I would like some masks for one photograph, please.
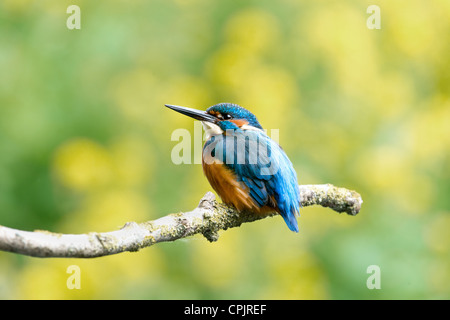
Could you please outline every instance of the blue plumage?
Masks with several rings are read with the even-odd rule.
[[[256,117],[249,111],[235,104],[227,103],[221,103],[208,108],[206,112],[184,107],[165,105],[176,111],[202,121],[206,131],[207,139],[203,149],[203,169],[211,185],[226,203],[233,205],[237,208],[251,210],[262,213],[265,209],[278,211],[291,231],[299,232],[296,217],[300,208],[300,196],[296,173],[291,162],[281,147],[266,135]]]
[[[214,143],[214,157],[218,159],[234,172],[239,180],[247,186],[250,196],[259,207],[270,206],[277,207],[290,230],[298,232],[298,226],[296,218],[300,208],[300,197],[296,173],[290,160],[280,146],[272,140],[261,130],[243,130],[231,121],[223,121],[217,124],[228,134],[214,136],[206,142],[204,150],[212,147]],[[220,109],[222,114],[229,114],[234,118],[250,112],[240,107],[235,113],[236,108],[234,104],[227,108],[221,103],[220,108],[211,107],[214,111]],[[254,128],[260,129],[261,127],[254,116],[251,119]],[[276,203],[271,203],[274,199]]]
[[[263,129],[259,123],[255,115],[246,109],[236,104],[228,103],[221,103],[213,106],[207,109],[206,112],[209,113],[213,112],[224,115],[226,114],[231,115],[233,119],[243,119],[247,120],[250,126],[260,129]]]

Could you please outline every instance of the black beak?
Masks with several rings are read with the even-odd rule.
[[[197,120],[215,123],[218,119],[216,117],[204,111],[194,109],[186,107],[171,105],[165,104],[165,106],[180,113],[195,119]]]

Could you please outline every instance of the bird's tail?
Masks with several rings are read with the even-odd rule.
[[[289,229],[294,232],[299,232],[298,225],[295,213],[288,212],[290,213],[281,213],[282,216]]]

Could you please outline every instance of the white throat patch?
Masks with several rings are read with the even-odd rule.
[[[206,140],[208,140],[213,136],[217,135],[221,135],[223,132],[223,130],[218,126],[217,125],[210,122],[202,121],[202,124],[206,134]]]

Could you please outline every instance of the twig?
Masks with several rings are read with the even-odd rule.
[[[239,213],[233,208],[217,202],[213,193],[208,192],[201,200],[197,208],[189,212],[182,212],[165,216],[156,220],[142,223],[128,222],[119,230],[102,233],[95,232],[86,234],[60,234],[47,231],[37,230],[33,232],[18,230],[6,227],[0,225],[0,250],[36,257],[92,258],[115,254],[127,251],[136,251],[160,242],[172,241],[198,234],[202,234],[210,241],[218,241],[218,231],[240,226],[242,223],[256,221],[276,214],[274,213],[264,216],[245,212]],[[323,185],[301,185],[300,189],[302,206],[319,205],[330,208],[338,212],[345,212],[350,215],[355,215],[359,212],[362,202],[361,196],[357,193],[343,188],[338,188],[329,184]]]

